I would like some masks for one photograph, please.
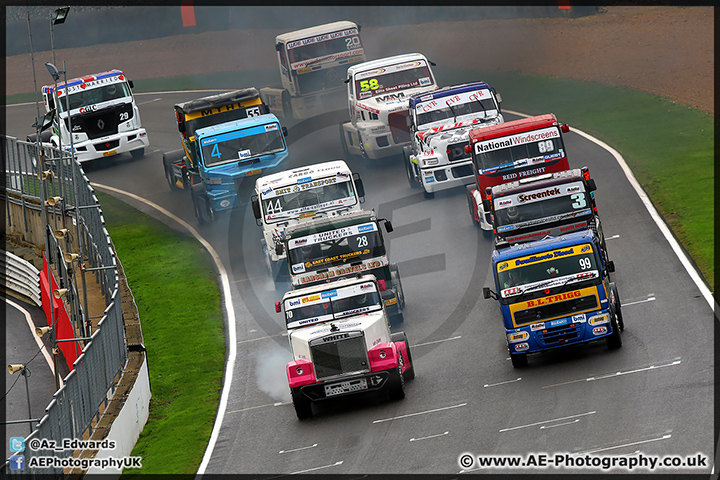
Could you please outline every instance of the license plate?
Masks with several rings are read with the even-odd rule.
[[[333,384],[329,384],[324,386],[326,396],[328,397],[350,392],[365,390],[367,389],[367,379],[363,378],[358,380],[346,381],[342,382]]]
[[[117,150],[110,150],[112,151],[103,152],[103,156],[110,156],[115,155],[117,154]]]

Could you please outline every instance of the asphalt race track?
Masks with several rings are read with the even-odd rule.
[[[171,192],[163,175],[162,152],[180,148],[172,104],[214,92],[143,93],[136,97],[151,145],[143,159],[135,161],[127,154],[83,165],[92,183],[119,188],[160,205],[196,228],[215,248],[229,272],[237,333],[237,354],[227,410],[205,473],[430,473],[456,474],[460,472],[553,473],[557,470],[532,468],[479,469],[477,462],[460,466],[461,454],[481,455],[582,454],[626,456],[707,456],[706,468],[656,470],[652,473],[710,473],[713,455],[713,312],[654,222],[611,153],[572,131],[564,137],[571,167],[587,165],[598,186],[596,198],[621,299],[626,327],[621,350],[609,351],[603,342],[530,356],[528,368],[514,369],[510,363],[496,301],[482,299],[482,286],[491,286],[490,257],[493,245],[471,222],[463,188],[435,193],[435,199],[425,200],[420,190],[410,190],[400,157],[373,161],[348,159],[348,164],[365,181],[366,208],[392,220],[395,231],[384,235],[389,244],[389,261],[398,263],[407,301],[403,329],[410,342],[418,376],[406,385],[407,398],[397,401],[360,396],[321,405],[310,420],[299,422],[291,403],[284,370],[290,356],[281,316],[274,312],[274,302],[282,297],[267,274],[260,247],[261,232],[248,205],[204,228],[197,224],[188,191]],[[287,168],[342,158],[337,123],[347,113],[334,112],[297,126],[288,121],[290,152]],[[35,105],[8,106],[9,134],[24,140],[36,116]],[[137,208],[179,229],[177,223],[138,201],[112,193]],[[562,473],[603,473],[602,469],[575,468],[562,469]],[[505,112],[506,121],[517,118]]]

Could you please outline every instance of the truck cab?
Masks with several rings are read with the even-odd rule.
[[[175,117],[183,148],[163,153],[163,164],[166,180],[171,190],[189,190],[191,184],[200,182],[199,178],[191,181],[192,176],[199,177],[199,165],[195,143],[197,130],[210,126],[270,113],[267,107],[262,101],[259,93],[255,87],[251,87],[199,98],[174,105]]]
[[[405,299],[400,276],[397,265],[389,263],[385,245],[380,225],[384,224],[387,233],[393,232],[392,223],[385,219],[378,219],[373,210],[354,212],[339,216],[315,220],[288,227],[285,231],[285,247],[292,286],[298,288],[308,285],[314,285],[361,273],[371,273],[379,280],[383,280],[387,288],[382,293],[383,302],[394,323],[402,323]]]
[[[312,404],[330,399],[369,392],[386,392],[391,399],[401,399],[405,397],[404,382],[415,377],[415,372],[406,335],[401,332],[391,333],[388,317],[381,295],[385,285],[372,275],[359,275],[336,281],[287,292],[275,306],[276,312],[284,314],[292,358],[285,368],[295,410],[299,420],[313,416]]]
[[[412,53],[379,59],[355,65],[348,69],[347,81],[347,99],[350,121],[340,125],[341,142],[346,158],[353,155],[373,159],[402,154],[402,148],[410,142],[410,135],[408,123],[408,98],[419,93],[429,92],[438,88],[430,63],[421,53]]]
[[[211,223],[218,213],[225,212],[240,205],[239,194],[246,178],[275,170],[288,158],[288,150],[285,138],[286,128],[281,126],[279,120],[272,113],[201,128],[195,131],[195,146],[198,163],[198,175],[191,176],[191,194],[194,208],[200,224]]]
[[[349,65],[365,61],[365,53],[360,37],[360,27],[351,21],[339,21],[282,34],[277,36],[275,46],[281,79],[281,85],[261,88],[260,92],[264,101],[270,108],[271,112],[285,118],[305,119],[323,112],[341,109],[344,104],[344,81]]]
[[[550,236],[558,236],[580,230],[593,230],[599,239],[603,252],[606,252],[604,236],[595,200],[594,193],[597,187],[587,167],[544,174],[491,187],[487,190],[483,208],[492,214],[496,248],[503,248],[512,244],[534,241]]]
[[[141,125],[140,114],[132,93],[133,84],[121,70],[112,70],[105,72],[73,79],[57,85],[57,93],[54,85],[42,86],[42,94],[46,113],[57,109],[60,120],[54,119],[51,132],[40,136],[42,141],[69,151],[71,147],[71,134],[75,156],[80,163],[128,152],[135,158],[141,158],[149,144],[146,130]],[[27,138],[35,141],[35,135],[31,135]]]
[[[490,212],[484,209],[483,203],[488,187],[537,175],[570,169],[562,135],[570,130],[568,124],[560,124],[553,113],[503,123],[498,125],[474,129],[470,133],[470,143],[465,151],[471,154],[475,179],[474,183],[466,187],[468,206],[473,223],[481,228],[486,238],[492,235],[492,220]]]
[[[500,107],[501,98],[492,87],[483,82],[474,82],[446,87],[426,93],[415,95],[409,98],[409,106],[410,144],[403,148],[406,173],[411,188],[421,187],[426,198],[431,198],[435,192],[475,182],[472,164],[471,155],[465,148],[469,143],[469,131],[479,127],[496,125],[504,121]]]
[[[621,331],[624,327],[620,298],[615,283],[610,280],[609,273],[614,271],[614,263],[605,261],[601,251],[600,240],[594,232],[585,230],[533,242],[519,244],[492,252],[492,268],[495,291],[486,286],[483,290],[484,299],[493,298],[498,302],[511,360],[514,368],[527,365],[527,355],[576,344],[591,342],[604,339],[609,349],[620,348],[622,344]]]
[[[287,274],[286,256],[284,248],[285,228],[315,219],[338,216],[363,210],[361,206],[365,199],[365,192],[359,174],[352,172],[342,159],[301,167],[264,176],[257,179],[255,185],[255,192],[251,199],[252,208],[257,224],[263,228],[262,248],[270,274],[276,282],[282,273]]]

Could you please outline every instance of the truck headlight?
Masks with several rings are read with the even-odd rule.
[[[525,331],[520,331],[522,332],[516,332],[507,334],[508,342],[509,343],[514,343],[523,341],[528,339],[529,337],[529,333]]]
[[[609,322],[609,316],[607,313],[603,313],[605,314],[596,315],[587,319],[587,321],[589,325],[595,325],[607,323]]]
[[[296,370],[296,374],[300,376],[301,375],[303,375],[304,371],[302,368],[303,367],[297,367]]]
[[[383,350],[382,349],[379,353],[379,357],[382,359],[385,359],[387,355],[385,351]]]
[[[423,159],[423,165],[426,166],[430,166],[437,165],[439,162],[437,158],[430,158],[426,159]]]

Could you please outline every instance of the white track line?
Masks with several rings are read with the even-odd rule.
[[[403,415],[389,418],[385,419],[377,420],[373,421],[373,423],[380,423],[389,421],[393,420],[406,418],[414,416],[427,414],[445,410],[452,409],[465,406],[468,404],[467,403],[463,403],[458,405],[448,407],[444,407],[430,410],[426,411]]]
[[[520,429],[552,422],[583,416],[595,414],[597,411],[592,411],[581,414],[577,414],[545,421],[535,422],[535,423],[518,426],[502,429],[498,432],[503,432]]]
[[[229,280],[227,272],[218,254],[209,242],[202,237],[194,227],[164,208],[132,193],[101,184],[91,183],[93,187],[110,191],[130,197],[151,207],[177,222],[190,232],[203,246],[211,256],[219,273],[227,316],[228,337],[227,342],[229,351],[226,362],[223,387],[216,417],[210,439],[203,458],[197,472],[198,476],[204,474],[217,441],[227,407],[232,381],[237,349],[236,330],[236,321]]]

